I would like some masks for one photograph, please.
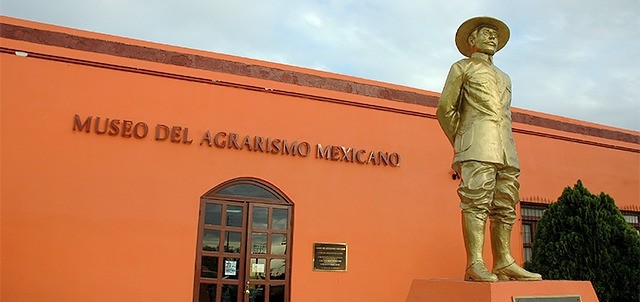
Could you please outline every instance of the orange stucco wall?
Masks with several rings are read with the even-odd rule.
[[[456,193],[457,182],[450,177],[451,150],[435,119],[423,116],[434,113],[435,108],[334,91],[108,55],[4,38],[0,40],[2,48],[73,59],[69,62],[34,56],[21,57],[7,51],[0,54],[1,140],[1,301],[188,301],[192,300],[199,202],[200,195],[226,180],[247,176],[263,179],[277,186],[295,203],[291,289],[292,301],[405,301],[414,278],[460,278],[464,268],[464,254]],[[522,164],[522,199],[555,199],[564,187],[580,179],[594,192],[607,191],[623,208],[640,206],[640,158],[637,144],[516,124],[516,128],[602,144],[598,146],[517,132],[516,139]],[[206,130],[299,141],[400,153],[401,167],[378,166],[316,159],[313,151],[307,158],[199,145],[200,139]],[[430,95],[434,93],[304,69],[95,34],[8,18],[1,19],[5,23],[125,43],[221,58],[405,90]],[[146,122],[150,127],[150,135],[141,139],[73,131],[74,115]],[[347,242],[349,247],[348,272],[313,272],[312,268],[312,246],[314,242]],[[118,66],[229,82],[335,99],[346,104],[169,77],[112,68]],[[193,144],[154,140],[155,124],[187,127]],[[520,263],[521,239],[518,226],[513,236],[513,248]],[[623,146],[625,151],[601,145]]]

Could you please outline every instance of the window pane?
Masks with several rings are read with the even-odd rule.
[[[217,278],[218,261],[218,257],[206,256],[202,256],[201,263],[201,277],[208,278]]]
[[[541,218],[544,212],[544,209],[540,208],[531,208],[524,206],[521,209],[521,213],[522,215],[531,219],[537,219]]]
[[[243,209],[241,206],[227,206],[226,213],[227,217],[226,218],[226,226],[237,227],[242,227],[242,223]]]
[[[253,208],[252,219],[252,227],[254,228],[265,229],[269,226],[267,226],[268,220],[268,208],[256,207]]]
[[[203,250],[206,251],[219,251],[220,239],[220,231],[218,230],[210,230],[206,229],[205,231],[204,229],[203,244]]]
[[[239,272],[240,270],[239,259],[237,258],[224,258],[224,275],[223,279],[238,279]]]
[[[229,187],[225,188],[217,193],[223,195],[242,196],[271,199],[278,199],[276,196],[264,189],[255,185],[249,184],[237,184]]]
[[[639,221],[638,216],[634,215],[627,214],[623,214],[624,217],[627,222],[628,223],[632,224],[636,224],[640,222]]]
[[[275,229],[287,230],[287,225],[288,213],[287,209],[273,209],[272,222],[272,228]]]
[[[200,286],[199,297],[198,301],[201,302],[215,302],[216,300],[216,284],[209,284],[201,283]]]
[[[225,231],[224,247],[224,251],[228,253],[240,253],[241,249],[241,232],[231,232],[227,231],[226,233]]]
[[[248,287],[249,291],[249,301],[252,302],[264,302],[265,300],[265,285],[263,284],[261,285],[251,285]]]
[[[220,225],[221,219],[221,211],[222,205],[218,204],[213,204],[207,203],[205,209],[205,224],[214,225]]]
[[[532,243],[531,225],[529,224],[524,224],[522,225],[523,237],[523,243],[528,244]]]
[[[524,261],[531,261],[532,259],[532,248],[524,248]]]
[[[284,259],[271,259],[270,264],[270,278],[273,280],[284,280],[286,272],[285,261]]]
[[[267,234],[265,233],[253,233],[252,236],[252,242],[251,253],[254,254],[266,254],[267,242]]]
[[[285,300],[285,286],[283,285],[272,285],[270,287],[269,302],[284,302]]]
[[[276,255],[285,255],[286,253],[286,245],[287,247],[286,238],[286,234],[273,234],[272,237],[271,245],[271,249],[270,253]]]
[[[266,259],[262,258],[251,258],[250,261],[250,279],[253,279],[262,280],[266,279]]]
[[[237,294],[238,290],[238,286],[237,285],[233,285],[223,284],[222,287],[221,294],[222,298],[221,301],[226,302],[236,302],[238,298]]]

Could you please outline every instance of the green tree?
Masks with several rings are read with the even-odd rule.
[[[535,238],[532,259],[527,268],[539,273],[547,280],[590,280],[601,302],[609,302],[640,301],[640,236],[626,221],[610,196],[604,193],[597,195],[590,193],[579,180],[573,188],[567,187],[557,201],[546,210],[539,224]]]

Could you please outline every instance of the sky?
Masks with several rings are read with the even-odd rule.
[[[453,41],[456,30],[463,21],[476,16],[493,16],[505,22],[511,30],[511,38],[505,48],[495,55],[493,63],[512,77],[512,106],[611,126],[640,131],[640,0],[509,0],[438,0],[209,0],[0,0],[0,11],[2,15],[103,33],[321,70],[438,92],[442,90],[450,65],[462,58]]]

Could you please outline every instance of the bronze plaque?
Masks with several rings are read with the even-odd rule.
[[[530,297],[513,297],[513,301],[516,302],[580,302],[582,301],[580,296],[532,296]]]
[[[316,271],[347,271],[347,243],[314,243],[313,268]]]

